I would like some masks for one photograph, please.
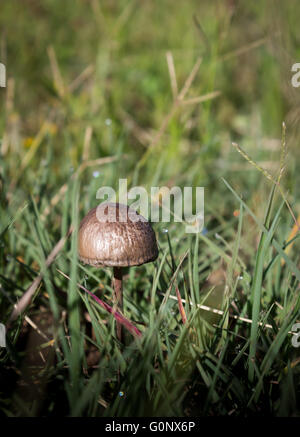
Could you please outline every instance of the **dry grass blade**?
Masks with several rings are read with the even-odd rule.
[[[180,292],[177,285],[176,286],[176,294],[178,302],[179,309],[183,324],[185,324],[187,321],[187,319],[185,311],[183,306],[182,299],[180,293]]]
[[[133,324],[132,322],[127,319],[119,312],[105,302],[103,301],[83,286],[81,284],[77,283],[78,287],[83,290],[87,293],[101,306],[107,311],[114,316],[116,320],[126,328],[132,335],[140,337],[142,334]],[[62,270],[57,269],[58,272],[62,275],[70,281],[70,277],[61,271]]]
[[[221,95],[221,91],[216,90],[216,91],[211,92],[204,95],[188,99],[185,100],[181,103],[184,105],[188,105],[192,104],[201,103],[215,98]]]
[[[113,157],[106,157],[88,161],[84,161],[73,174],[70,180],[74,180],[78,175],[79,174],[87,168],[99,165],[102,165],[116,161],[120,157],[116,156],[111,156]],[[68,183],[64,183],[61,187],[58,192],[54,195],[50,202],[50,206],[46,207],[41,215],[41,220],[45,220],[46,216],[50,213],[51,209],[51,208],[55,207],[58,203],[63,197],[67,191],[68,187]],[[122,155],[122,159],[126,157],[126,155]]]
[[[56,56],[53,46],[49,46],[47,50],[50,62],[52,72],[54,80],[54,85],[57,91],[58,95],[62,98],[65,94],[65,88],[61,73],[59,67]]]
[[[198,58],[198,59],[195,64],[182,89],[178,97],[178,100],[183,100],[186,94],[190,88],[193,82],[200,67],[202,60],[202,58]]]
[[[139,126],[132,116],[125,111],[121,108],[118,108],[118,113],[121,119],[124,124],[133,134],[138,141],[145,147],[147,147],[149,143],[151,143],[153,139],[151,133],[144,129]]]
[[[186,94],[190,88],[194,80],[202,62],[202,58],[198,58],[184,84],[179,94],[173,103],[171,109],[164,119],[158,131],[153,140],[150,144],[147,150],[142,157],[138,164],[138,168],[141,168],[145,163],[148,157],[148,155],[154,147],[158,144],[168,125],[170,121],[181,104]]]
[[[94,73],[95,69],[93,65],[90,65],[84,69],[76,79],[68,86],[68,91],[72,93],[74,91],[90,76]]]
[[[197,304],[196,306],[201,309],[205,311],[211,312],[218,315],[222,316],[224,315],[224,311],[219,309],[214,308],[201,304]],[[229,317],[236,320],[250,324],[254,323],[253,322],[252,319],[247,318],[231,314],[229,314]],[[259,322],[258,325],[264,327],[264,328],[273,329],[273,325],[262,323],[264,322]],[[179,301],[178,298],[178,294],[177,296],[169,295],[169,298],[175,300]],[[186,300],[180,297],[181,303],[186,303]],[[287,333],[297,335],[297,333],[293,331],[290,331]],[[189,301],[189,303],[192,307],[194,304],[193,302]],[[163,293],[158,293],[164,296],[166,295]],[[177,295],[177,290],[176,293]]]
[[[259,39],[249,44],[243,46],[220,57],[220,61],[226,61],[233,58],[244,54],[251,50],[252,50],[259,47],[263,45],[268,41],[268,40],[267,36],[263,38]]]
[[[86,130],[85,131],[84,141],[83,150],[83,155],[82,157],[84,162],[88,160],[90,152],[90,145],[93,132],[93,128],[91,126],[87,126]]]
[[[30,317],[26,316],[25,315],[25,320],[40,336],[48,342],[52,341],[51,340],[51,339],[47,337],[47,335],[42,332],[38,327],[31,319]],[[15,308],[16,306],[10,296],[9,293],[4,290],[1,284],[0,285],[0,292],[13,304]],[[8,330],[8,325],[7,328]]]
[[[171,86],[172,91],[174,100],[177,98],[178,92],[178,87],[177,82],[175,69],[173,56],[170,50],[166,54],[167,61],[170,78]]]
[[[43,278],[43,274],[41,272],[35,279],[19,301],[16,305],[10,317],[8,322],[9,324],[17,318],[25,309],[29,304],[33,295],[37,289]],[[70,227],[66,236],[60,239],[51,252],[47,258],[45,263],[47,268],[53,263],[58,254],[62,249],[69,236],[70,236],[74,228]]]

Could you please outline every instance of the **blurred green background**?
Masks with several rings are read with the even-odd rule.
[[[54,124],[54,133],[41,145],[22,176],[23,185],[47,158],[47,141],[52,141],[51,154],[57,162],[52,167],[47,193],[59,182],[65,182],[70,167],[76,168],[82,158],[85,131],[89,125],[93,131],[89,159],[125,152],[129,157],[116,169],[119,176],[127,177],[145,152],[171,108],[173,98],[165,53],[170,51],[173,56],[178,88],[181,89],[197,58],[202,57],[200,69],[186,97],[193,98],[216,90],[221,92],[220,96],[203,103],[184,105],[175,113],[160,140],[149,154],[142,177],[137,175],[135,182],[146,184],[157,170],[159,180],[166,183],[175,178],[177,183],[212,184],[211,197],[219,176],[229,174],[240,180],[245,168],[250,179],[257,183],[254,169],[241,162],[231,146],[231,141],[240,142],[257,161],[266,161],[272,171],[280,148],[275,143],[280,138],[282,121],[286,120],[290,147],[297,154],[299,91],[291,87],[291,65],[297,61],[299,34],[298,28],[299,8],[296,1],[285,3],[273,1],[252,2],[234,1],[94,1],[24,1],[19,10],[19,1],[3,1],[1,8],[1,60],[7,66],[8,86],[6,97],[1,89],[1,130],[6,129],[7,139],[2,149],[7,160],[12,156],[14,164],[9,169],[15,175],[31,141],[46,120]],[[297,173],[296,160],[292,160],[291,167]]]
[[[163,281],[157,264],[154,279],[151,265],[135,270],[127,278],[126,317],[153,327],[147,314],[148,296],[153,284],[166,293],[172,273],[171,262],[177,264],[186,249],[191,249],[186,273],[195,288],[204,291],[210,286],[222,286],[212,291],[209,302],[219,308],[228,297],[224,288],[235,271],[224,254],[232,251],[236,241],[240,242],[244,283],[239,298],[241,312],[251,314],[251,305],[248,294],[254,274],[260,230],[251,216],[239,217],[239,204],[221,178],[225,178],[262,223],[272,183],[232,147],[232,142],[238,143],[256,163],[276,177],[280,167],[282,123],[286,124],[287,155],[282,185],[296,217],[300,212],[299,200],[300,174],[299,150],[300,88],[291,87],[292,65],[300,60],[300,8],[298,0],[249,2],[242,0],[64,0],[2,0],[0,9],[0,60],[7,68],[7,87],[0,90],[0,194],[1,216],[0,279],[3,292],[0,296],[0,320],[6,323],[16,301],[22,296],[40,270],[45,271],[45,259],[59,239],[66,234],[69,224],[76,223],[97,203],[96,192],[102,185],[117,188],[119,178],[127,178],[129,186],[205,186],[205,235],[196,241],[184,234],[183,225],[158,223],[155,227],[162,253],[167,249],[166,264],[162,269]],[[50,395],[42,414],[59,414],[58,394],[69,399],[70,408],[63,406],[63,414],[101,415],[97,408],[103,408],[107,414],[144,414],[149,408],[152,414],[229,414],[232,400],[219,399],[209,388],[211,366],[199,368],[197,354],[206,349],[199,339],[197,353],[184,351],[197,368],[197,377],[186,385],[187,406],[172,407],[175,399],[184,399],[171,389],[179,377],[166,370],[166,380],[159,381],[173,399],[161,402],[166,392],[151,386],[150,376],[141,376],[139,390],[146,390],[150,397],[141,403],[133,392],[126,407],[113,399],[120,389],[114,366],[99,384],[100,404],[86,391],[84,396],[64,389],[63,380],[72,381],[84,354],[82,343],[76,359],[63,348],[65,357],[55,371],[49,364]],[[71,276],[73,285],[62,279],[53,266],[26,313],[33,317],[42,307],[60,316],[73,310],[63,297],[53,298],[62,290],[76,294],[76,279],[97,291],[96,273],[77,271],[75,236],[58,261],[58,267]],[[14,383],[2,390],[1,410],[7,415],[38,415],[38,409],[28,392],[28,403],[13,395],[26,348],[26,324],[22,314],[11,332],[7,354],[2,351],[3,380],[7,373]],[[287,391],[276,392],[271,407],[264,396],[255,406],[242,394],[233,410],[243,415],[251,403],[251,414],[297,414],[297,401],[290,403],[294,375],[287,361],[294,356],[287,347],[277,363],[273,353],[270,377],[284,382]],[[262,307],[266,312],[275,305],[277,321],[283,322],[284,318],[274,303],[276,299],[288,312],[290,291],[298,290],[295,273],[299,266],[297,242],[290,248],[294,263],[291,271],[275,263],[277,270],[266,282],[262,292]],[[163,362],[172,362],[171,353],[178,353],[176,335],[182,335],[180,321],[168,313],[173,337],[153,340],[153,354]],[[139,380],[134,370],[139,360],[131,361],[130,350],[124,361],[116,348],[101,350],[99,337],[90,341],[108,360],[122,363],[122,376],[126,382]],[[280,225],[276,230],[280,245],[287,241],[294,224],[290,212],[284,207]],[[70,330],[88,325],[80,312],[70,321]],[[202,385],[209,391],[207,403],[196,408],[194,399],[203,394]],[[239,393],[251,393],[252,387],[243,372],[248,372],[244,363],[238,370],[247,381]],[[110,284],[110,273],[96,272],[103,287]],[[110,341],[112,333],[104,323],[99,332]],[[190,292],[183,275],[179,282],[181,292]],[[78,384],[81,388],[91,380],[86,373]],[[271,341],[264,339],[261,353],[263,357]],[[266,257],[266,268],[274,255],[272,248]],[[239,334],[246,340],[250,333],[243,327]],[[224,365],[234,373],[231,357]],[[70,376],[66,376],[63,365],[70,363]],[[186,92],[183,101],[176,99],[183,88]],[[243,220],[243,231],[237,236],[239,220]],[[236,351],[239,361],[249,358]],[[212,377],[213,387],[217,387],[218,377]],[[219,357],[220,348],[209,351]],[[169,241],[163,231],[166,226],[169,231]],[[277,209],[282,199],[278,196],[275,203]],[[229,377],[224,370],[222,384]],[[206,316],[211,325],[217,321]],[[237,288],[231,287],[232,297]],[[87,302],[85,310],[91,314]],[[149,364],[153,357],[149,351]]]

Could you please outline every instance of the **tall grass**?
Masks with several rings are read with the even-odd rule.
[[[299,55],[295,42],[300,9],[295,2],[281,4],[265,1],[253,5],[228,2],[159,2],[115,1],[65,2],[64,9],[57,8],[58,2],[28,2],[17,19],[19,25],[11,31],[18,5],[14,0],[2,5],[0,25],[5,31],[1,38],[0,61],[6,62],[9,75],[6,89],[0,89],[2,114],[0,121],[0,322],[7,324],[7,347],[0,350],[0,412],[9,416],[204,416],[299,415],[299,350],[292,345],[294,323],[299,321],[299,241],[295,220],[298,213],[298,161],[297,91],[289,87],[290,60]],[[113,305],[112,271],[84,266],[77,259],[77,234],[79,220],[97,203],[96,192],[102,185],[118,189],[118,179],[127,178],[130,186],[205,186],[205,226],[201,234],[186,234],[184,223],[154,223],[160,253],[156,262],[126,270],[124,285],[124,317],[142,333],[139,337],[127,331],[124,345],[117,341],[115,317],[92,297]],[[287,126],[286,134],[280,139],[283,118]],[[21,299],[30,289],[30,303]],[[238,141],[240,154],[230,144]],[[275,25],[282,37],[272,31]]]

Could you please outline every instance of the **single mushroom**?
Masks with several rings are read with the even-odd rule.
[[[95,266],[113,267],[113,286],[117,307],[122,313],[123,309],[122,279],[123,277],[123,267],[138,266],[155,260],[158,255],[158,249],[155,234],[149,222],[141,215],[127,205],[116,203],[105,202],[89,211],[80,224],[78,236],[78,246],[79,258],[83,263]],[[122,341],[122,325],[117,321],[117,338]]]

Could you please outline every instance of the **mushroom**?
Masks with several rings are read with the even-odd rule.
[[[158,249],[155,234],[149,222],[141,215],[131,208],[124,204],[105,202],[90,210],[80,224],[78,236],[78,246],[79,258],[83,263],[95,266],[113,267],[113,286],[117,307],[122,313],[123,309],[123,296],[122,289],[123,267],[128,267],[141,265],[155,260],[158,255]],[[122,325],[117,321],[117,338],[122,341]]]

